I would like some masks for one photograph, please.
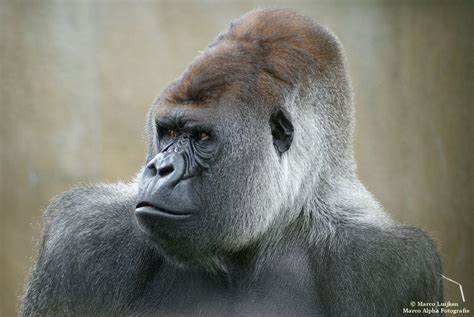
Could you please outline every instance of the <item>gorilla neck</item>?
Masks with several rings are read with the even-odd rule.
[[[315,263],[314,259],[319,257],[311,252],[332,239],[338,230],[354,226],[365,225],[376,227],[388,226],[393,222],[379,204],[367,190],[355,175],[349,176],[343,177],[333,177],[330,181],[322,182],[315,194],[306,202],[292,221],[286,224],[281,223],[272,227],[273,229],[265,233],[255,242],[228,257],[225,262],[226,271],[237,279],[243,276],[256,279],[260,276],[285,270],[285,264],[290,263],[301,267],[293,271],[305,272],[316,269],[321,263]]]
[[[282,279],[288,279],[302,285],[313,270],[312,264],[313,264],[307,251],[307,247],[302,244],[300,245],[282,241],[269,247],[270,246],[256,246],[245,249],[235,254],[229,258],[228,272],[227,275],[234,287],[240,288],[245,287],[251,284],[257,284],[262,281],[282,281]]]
[[[246,283],[257,280],[264,276],[272,275],[281,269],[285,270],[285,263],[294,265],[295,261],[302,264],[306,262],[307,251],[310,246],[310,228],[304,228],[307,224],[303,218],[303,213],[299,217],[284,227],[275,226],[270,230],[266,232],[255,241],[233,252],[226,251],[221,254],[215,254],[202,257],[196,257],[192,263],[169,255],[156,244],[159,253],[164,254],[170,264],[175,265],[186,271],[192,271],[227,281],[233,286],[237,281]]]
[[[223,260],[225,269],[225,274],[235,281],[254,281],[266,276],[272,275],[289,269],[294,270],[295,262],[307,268],[300,270],[294,272],[303,272],[308,270],[307,265],[310,262],[308,256],[308,249],[310,249],[311,237],[302,214],[292,222],[283,228],[270,230],[264,234],[256,241],[246,246],[238,251],[228,255]],[[293,265],[293,269],[289,268]],[[287,272],[287,274],[293,275]]]
[[[317,191],[314,199],[305,206],[307,217],[311,218],[316,232],[322,232],[326,235],[334,232],[336,226],[355,225],[372,225],[378,227],[385,226],[393,222],[379,204],[367,190],[355,174],[343,177],[336,176],[321,182]]]

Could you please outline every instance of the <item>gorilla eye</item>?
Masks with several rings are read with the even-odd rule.
[[[200,132],[195,135],[196,140],[200,141],[204,141],[209,140],[210,137],[208,133],[204,132]]]
[[[168,136],[171,138],[173,138],[173,139],[177,137],[177,131],[174,129],[169,129],[166,131]]]

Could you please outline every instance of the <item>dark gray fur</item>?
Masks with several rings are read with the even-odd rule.
[[[258,10],[235,22],[228,32],[221,35],[205,54],[197,59],[177,82],[172,84],[153,105],[150,111],[147,129],[149,143],[147,162],[156,154],[153,120],[165,104],[180,103],[176,111],[183,113],[192,102],[205,103],[214,110],[205,116],[213,122],[223,143],[219,161],[215,163],[203,193],[209,211],[201,227],[182,231],[177,243],[161,246],[141,232],[134,218],[138,187],[137,183],[93,186],[75,189],[57,197],[48,208],[45,215],[43,240],[21,306],[21,316],[167,315],[238,316],[401,316],[403,307],[410,307],[410,301],[442,301],[441,262],[433,241],[420,229],[395,223],[357,179],[352,150],[353,108],[350,85],[338,40],[330,32],[299,15],[287,10]],[[201,86],[199,65],[215,58],[215,49],[225,41],[242,41],[231,60],[240,62],[242,73],[222,71],[224,80],[214,79],[212,88]],[[268,120],[276,108],[283,109],[294,125],[293,141],[288,151],[280,153],[274,149]],[[301,29],[301,37],[294,43],[286,37],[278,37],[278,29]],[[258,43],[257,59],[248,58],[247,42]],[[272,87],[279,93],[264,96],[254,87]],[[186,75],[194,79],[185,93],[175,91],[186,82]],[[240,83],[239,95],[226,96],[233,83]],[[297,42],[301,39],[317,39],[316,45]],[[313,46],[325,52],[319,55],[310,53]],[[211,73],[218,77],[220,67]],[[273,49],[279,53],[264,55]],[[234,67],[226,62],[223,67]]]

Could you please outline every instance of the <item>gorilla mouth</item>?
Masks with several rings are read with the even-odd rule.
[[[170,218],[180,219],[190,217],[191,213],[182,212],[166,209],[146,201],[142,201],[144,202],[140,202],[136,205],[135,214],[139,216],[141,215],[161,217]]]

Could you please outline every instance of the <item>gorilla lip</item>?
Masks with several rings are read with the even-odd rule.
[[[191,216],[191,213],[181,212],[172,211],[167,209],[162,208],[148,202],[139,202],[136,207],[135,212],[137,214],[145,214],[151,216],[159,216],[166,217],[172,219],[181,219],[186,218]]]

